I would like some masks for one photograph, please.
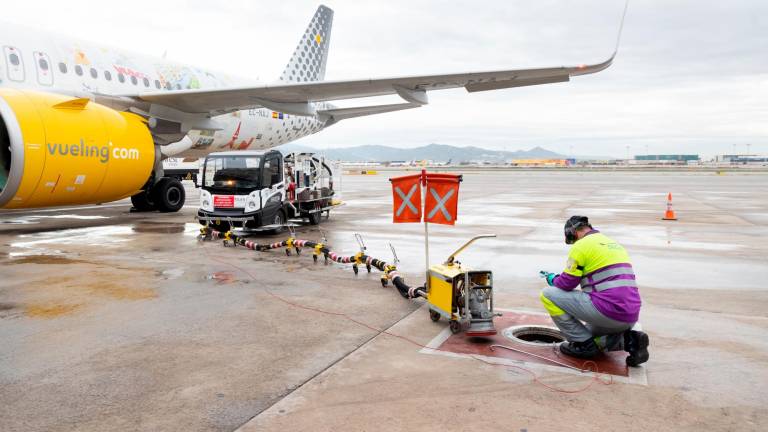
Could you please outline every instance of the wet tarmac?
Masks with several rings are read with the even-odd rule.
[[[288,257],[280,250],[261,253],[196,241],[196,190],[188,188],[188,204],[179,214],[129,213],[130,203],[0,214],[0,415],[3,431],[136,430],[464,430],[469,427],[508,430],[588,430],[768,430],[768,337],[768,174],[602,172],[475,172],[466,174],[460,191],[459,220],[455,227],[431,226],[431,263],[439,262],[473,234],[496,233],[498,238],[479,242],[459,257],[463,263],[493,271],[498,308],[538,311],[539,270],[560,271],[568,249],[562,240],[562,222],[571,214],[587,214],[596,227],[624,244],[632,255],[644,301],[641,323],[651,336],[651,361],[643,368],[646,384],[617,380],[610,384],[540,365],[525,370],[425,352],[424,348],[445,330],[445,322],[432,323],[421,301],[405,301],[390,288],[381,288],[378,273],[354,275],[348,266],[313,264],[309,253]],[[420,285],[424,268],[423,228],[416,224],[392,225],[388,172],[373,176],[345,176],[342,206],[318,227],[298,227],[298,237],[315,240],[325,237],[335,250],[352,255],[358,248],[353,233],[363,234],[369,254],[391,261],[390,243],[395,247],[408,282]],[[661,221],[667,192],[672,192],[679,221]],[[562,394],[542,384],[579,392]],[[284,236],[265,236],[260,241],[273,242]],[[338,313],[368,325],[358,325]]]

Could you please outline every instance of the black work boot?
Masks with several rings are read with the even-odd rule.
[[[561,343],[559,348],[562,353],[572,357],[587,359],[593,358],[600,353],[600,349],[592,338],[591,338],[586,341],[580,342],[565,342]]]
[[[647,334],[640,331],[628,330],[624,332],[624,350],[629,353],[626,359],[626,364],[632,367],[636,367],[649,360],[648,344],[649,346],[649,338]]]

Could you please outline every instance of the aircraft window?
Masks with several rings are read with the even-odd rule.
[[[168,90],[172,90],[172,86],[170,82],[166,82],[165,85],[165,89]]]
[[[67,66],[64,62],[60,62],[59,65],[59,69],[61,73],[66,74],[68,70],[67,67]]]
[[[118,79],[120,83],[124,83],[125,81],[125,77],[123,73],[119,73],[118,75]]]
[[[156,89],[160,89],[161,87],[160,81],[159,80],[155,80],[154,82],[155,86]]]
[[[104,76],[107,81],[111,81],[112,80],[112,76],[110,71],[106,71],[105,69],[104,74]]]
[[[46,71],[49,69],[49,65],[46,59],[42,58],[41,57],[38,61],[39,66],[41,70]]]
[[[15,66],[19,66],[20,62],[20,60],[17,54],[13,53],[12,52],[9,56],[9,59],[12,65]]]
[[[78,65],[75,66],[75,71],[78,76],[82,76],[83,75],[83,71],[82,66]]]
[[[180,90],[182,89],[181,85],[177,83],[175,87],[176,87],[176,90]]]
[[[130,77],[132,85],[136,85],[138,84],[138,80],[136,76],[132,76]]]
[[[99,78],[98,77],[98,73],[96,69],[95,68],[91,68],[90,70],[90,74],[93,79]]]
[[[150,83],[149,79],[145,77],[144,79],[143,77],[143,83],[145,87],[149,87]]]

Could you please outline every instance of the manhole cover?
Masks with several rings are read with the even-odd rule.
[[[540,346],[555,345],[565,340],[560,331],[554,327],[539,325],[523,325],[510,327],[503,330],[503,335],[510,340],[523,344]]]

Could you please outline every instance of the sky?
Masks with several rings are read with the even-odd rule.
[[[624,157],[633,154],[696,153],[706,156],[736,152],[768,153],[768,2],[761,0],[704,1],[700,0],[633,0],[629,6],[614,66],[597,74],[573,78],[572,82],[469,94],[463,89],[429,92],[430,105],[416,109],[344,121],[322,132],[299,140],[300,144],[325,148],[374,144],[408,148],[435,143],[513,151],[539,146],[566,154]],[[326,79],[348,79],[572,65],[600,62],[614,52],[624,1],[598,0],[410,1],[328,0],[323,3],[335,10]],[[235,0],[216,2],[197,0],[131,1],[37,0],[6,7],[0,20],[25,23],[61,34],[154,55],[235,75],[267,82],[277,79],[320,2],[295,0],[282,2]],[[338,105],[349,106],[399,102],[397,97],[345,101]]]

